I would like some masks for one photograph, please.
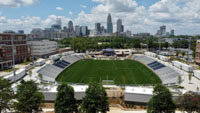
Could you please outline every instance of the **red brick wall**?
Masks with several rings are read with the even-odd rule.
[[[25,58],[29,58],[30,56],[30,52],[28,48],[28,46],[26,42],[26,35],[22,34],[14,34],[14,46],[16,47],[16,51],[15,58],[16,63],[20,63],[24,61]],[[2,41],[1,39],[0,44],[5,44],[2,48],[1,55],[2,53],[2,60],[4,61],[8,60],[12,60],[12,43],[11,34],[0,34],[0,37],[2,37]]]

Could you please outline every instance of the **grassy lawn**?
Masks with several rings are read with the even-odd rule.
[[[72,65],[68,68],[65,70],[58,76],[57,81],[63,82],[78,83],[82,83],[99,82],[103,80],[113,80],[115,84],[121,85],[130,84],[144,84],[161,83],[161,81],[157,76],[157,75],[144,65],[136,61],[130,60],[123,60],[125,61],[119,60],[107,60],[109,61],[103,60],[82,60]]]

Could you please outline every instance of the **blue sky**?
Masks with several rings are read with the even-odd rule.
[[[75,24],[84,25],[88,25],[90,29],[94,29],[94,22],[100,22],[106,27],[106,18],[108,13],[111,13],[114,25],[114,31],[116,24],[116,19],[121,18],[125,27],[125,30],[129,30],[133,33],[148,32],[155,34],[161,25],[166,25],[168,30],[175,29],[176,34],[192,34],[190,35],[200,34],[198,30],[200,27],[200,0],[0,0],[0,32],[6,29],[10,29],[14,30],[23,29],[27,32],[30,32],[32,28],[37,27],[43,28],[48,27],[55,22],[56,17],[62,18],[63,25],[67,25],[68,20],[72,20]]]
[[[39,0],[39,1],[32,5],[28,6],[24,6],[17,8],[13,8],[6,6],[0,6],[0,10],[2,14],[3,15],[7,17],[12,19],[21,17],[22,16],[38,16],[43,18],[44,19],[48,17],[48,15],[54,14],[60,16],[58,15],[66,16],[70,18],[75,18],[81,11],[85,11],[86,13],[90,13],[91,9],[97,5],[99,4],[95,2],[93,2],[90,0]],[[135,0],[137,1],[139,5],[143,5],[146,7],[148,7],[160,0]],[[56,7],[60,7],[64,9],[61,11],[56,10]],[[73,12],[73,15],[69,15],[70,10],[71,11]],[[87,8],[82,8],[81,5],[87,6]]]

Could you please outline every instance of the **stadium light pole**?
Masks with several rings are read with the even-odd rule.
[[[73,46],[72,44],[73,50],[75,53],[74,42],[74,37],[72,37],[73,41]]]
[[[15,81],[15,76],[16,75],[15,70],[15,58],[14,45],[14,36],[15,35],[11,34],[12,44],[12,48],[13,62],[13,77],[14,75],[13,79],[14,79],[13,81]]]
[[[160,35],[159,37],[159,55],[161,50],[161,46]]]
[[[190,49],[191,37],[189,39],[189,45],[187,55],[187,62],[189,65],[189,53]]]
[[[148,38],[147,40],[147,52],[148,50]]]

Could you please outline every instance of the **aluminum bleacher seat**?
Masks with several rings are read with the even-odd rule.
[[[161,80],[162,80],[163,84],[171,84],[179,82],[177,81],[177,77],[181,75],[180,74],[176,72],[172,69],[169,67],[168,67],[161,63],[149,57],[143,55],[139,56],[140,55],[134,55],[132,58],[132,59],[140,62],[144,64],[150,68],[158,75]]]

